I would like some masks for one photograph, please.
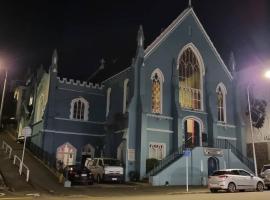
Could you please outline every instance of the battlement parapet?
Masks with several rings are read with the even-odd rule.
[[[96,84],[89,82],[77,80],[72,79],[64,78],[57,77],[59,83],[68,85],[72,85],[77,86],[89,88],[102,90],[104,86],[103,84],[99,84],[95,83]]]

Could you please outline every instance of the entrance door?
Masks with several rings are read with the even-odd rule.
[[[209,176],[215,171],[219,169],[219,160],[215,157],[212,157],[208,158],[208,176]]]
[[[185,147],[188,148],[192,148],[196,146],[200,146],[200,132],[199,123],[196,121],[192,119],[187,119],[185,122]]]

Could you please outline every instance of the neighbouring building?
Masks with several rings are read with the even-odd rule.
[[[141,179],[146,178],[154,185],[180,185],[185,184],[185,158],[182,151],[188,147],[191,151],[189,158],[189,168],[190,184],[197,185],[205,184],[208,176],[215,170],[221,168],[244,168],[248,170],[253,170],[253,162],[246,157],[246,139],[244,123],[240,108],[236,90],[237,84],[235,69],[235,63],[231,62],[230,71],[220,56],[218,52],[196,15],[192,7],[187,7],[146,49],[144,45],[144,38],[142,26],[138,31],[136,55],[130,66],[123,71],[97,84],[69,79],[58,76],[58,61],[55,50],[48,73],[41,68],[30,76],[24,87],[19,87],[17,95],[19,108],[19,135],[24,126],[28,125],[32,127],[32,135],[28,146],[50,165],[57,165],[60,160],[65,165],[83,162],[88,157],[106,156],[120,159],[125,167],[126,181],[130,178],[131,174],[136,175]],[[150,171],[145,171],[150,159],[157,159],[159,164]],[[25,91],[21,95],[19,91]]]

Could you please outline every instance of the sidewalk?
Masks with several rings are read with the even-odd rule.
[[[88,196],[95,197],[124,196],[129,195],[133,196],[138,195],[166,194],[171,195],[183,194],[187,194],[185,186],[168,186],[154,187],[146,183],[140,183],[114,184],[96,184],[88,186],[75,186],[68,188],[63,187],[63,184],[58,183],[58,181],[54,174],[53,174],[36,158],[28,151],[25,151],[25,164],[29,167],[30,171],[30,179],[29,183],[26,182],[24,176],[19,176],[18,167],[12,164],[12,160],[8,159],[8,155],[0,148],[0,168],[6,181],[8,186],[13,190],[15,195],[24,195],[28,193],[38,193],[44,195],[71,196]],[[17,144],[14,140],[9,134],[5,132],[6,133],[0,133],[0,147],[3,140],[7,142],[13,149],[13,155],[15,154],[21,157],[23,144]],[[204,193],[209,192],[206,187],[202,187],[190,186],[189,193]]]

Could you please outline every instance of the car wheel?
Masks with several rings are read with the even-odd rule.
[[[264,186],[262,182],[258,182],[257,185],[256,190],[260,192],[262,192],[264,190]]]
[[[229,182],[227,191],[231,193],[235,192],[236,191],[236,187],[234,183],[230,183]]]
[[[215,189],[211,189],[209,190],[213,193],[215,193],[219,190]]]

